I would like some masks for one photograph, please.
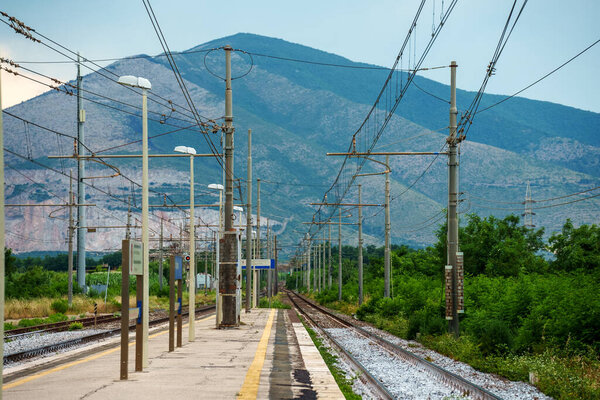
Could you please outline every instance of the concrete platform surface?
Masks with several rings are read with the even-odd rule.
[[[258,399],[309,398],[340,399],[344,398],[303,326],[297,323],[292,324],[289,310],[254,309],[248,314],[242,313],[242,323],[239,329],[217,330],[213,316],[196,320],[196,341],[187,342],[187,326],[183,330],[183,347],[168,353],[168,331],[162,331],[149,336],[149,367],[143,372],[134,372],[134,348],[130,346],[129,357],[129,380],[119,381],[119,347],[106,350],[58,365],[6,383],[3,388],[3,399],[88,399],[92,400],[119,399]]]

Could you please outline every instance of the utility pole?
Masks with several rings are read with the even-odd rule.
[[[331,224],[328,224],[328,288],[331,288],[332,284],[332,276],[331,255]]]
[[[247,168],[247,203],[246,214],[247,218],[246,229],[246,313],[249,313],[252,306],[251,295],[252,297],[252,282],[253,278],[252,257],[252,154],[251,140],[252,134],[251,128],[248,131],[248,145]]]
[[[321,242],[321,268],[319,272],[320,276],[321,288],[321,290],[325,290],[325,230],[323,230],[322,235],[323,236]]]
[[[208,239],[206,235],[207,234],[203,235],[206,246],[204,250],[204,291],[205,295],[207,294],[208,290]]]
[[[189,263],[189,275],[188,296],[189,300],[188,311],[189,315],[188,330],[188,341],[191,342],[195,341],[195,301],[196,287],[195,283],[196,279],[196,260],[195,255],[196,251],[195,238],[194,195],[194,156],[190,153],[190,198],[189,243],[190,260]],[[162,217],[161,219],[161,239],[162,237]]]
[[[318,258],[319,246],[320,245],[316,244],[315,249],[313,253],[313,266],[314,264],[313,271],[313,290],[315,293],[318,289],[318,267],[319,269],[318,262]]]
[[[257,215],[256,238],[256,259],[262,259],[261,234],[261,228],[260,214],[261,210],[260,196],[260,178],[257,178]],[[256,304],[259,304],[260,291],[261,281],[261,270],[255,270],[255,278],[257,289],[255,294],[256,296]]]
[[[85,111],[82,106],[82,78],[80,70],[80,57],[78,53],[77,74],[77,142],[78,156],[77,160],[78,166],[78,201],[77,214],[78,218],[77,229],[77,283],[84,293],[87,293],[85,274],[85,270],[86,266],[85,262],[86,254],[85,244],[86,240],[86,209],[83,205],[85,202],[85,187],[84,183],[85,173],[85,160],[81,157],[85,155],[84,138]]]
[[[385,240],[384,263],[384,278],[385,282],[384,297],[389,298],[390,296],[390,226],[390,174],[389,172],[385,174],[386,178],[385,183]],[[386,155],[386,160],[385,162],[389,169],[389,155]]]
[[[341,301],[342,299],[342,247],[341,236],[342,212],[341,207],[339,210],[338,241],[339,254],[338,255],[339,260],[338,271],[338,300]]]
[[[131,196],[129,196],[128,199],[128,207],[127,220],[126,239],[129,240],[130,240],[131,236],[131,220],[132,216],[131,211]]]
[[[362,185],[359,184],[358,187],[358,241],[358,279],[359,297],[358,299],[359,303],[359,307],[363,302],[364,291],[363,293],[363,256],[362,252],[363,248],[362,229],[362,206],[361,190]]]
[[[232,96],[231,81],[231,55],[232,49],[230,45],[224,47],[226,62],[225,125],[225,171],[226,175],[225,194],[225,229],[221,251],[219,275],[219,290],[222,300],[222,320],[219,327],[238,327],[236,300],[237,296],[237,233],[233,226],[233,186],[234,150],[233,135],[234,131],[233,124]]]
[[[458,292],[457,253],[459,249],[458,244],[458,217],[457,213],[458,203],[458,163],[457,148],[460,140],[457,136],[457,118],[456,95],[456,71],[457,65],[455,61],[451,61],[451,100],[449,116],[450,121],[448,143],[448,171],[449,175],[448,194],[448,218],[447,245],[447,264],[452,270],[452,279],[451,287],[452,291],[451,300],[451,314],[446,313],[449,324],[449,330],[455,337],[459,337],[458,300]]]
[[[268,217],[267,220],[267,232],[266,236],[267,242],[267,259],[271,259],[270,233],[270,221]],[[271,292],[272,276],[270,267],[267,271],[267,295],[270,305],[271,299]]]
[[[72,177],[72,173],[70,170],[69,177],[69,217],[68,240],[68,306],[70,309],[72,305],[73,287],[73,244],[74,226],[73,213],[74,199]]]
[[[4,316],[5,294],[5,258],[3,255],[0,259],[0,335],[4,338]],[[4,249],[5,245],[5,201],[4,184],[0,184],[0,248]],[[4,150],[3,131],[2,103],[1,76],[0,78],[0,148]],[[4,164],[4,152],[0,150],[0,182],[5,183]],[[0,344],[0,357],[4,358],[4,339]],[[2,371],[3,373],[3,362],[0,366],[0,389],[3,384]],[[2,397],[2,390],[0,390],[0,400]]]
[[[311,288],[311,281],[310,277],[311,269],[311,239],[308,233],[307,233],[306,237],[307,237],[308,244],[307,257],[307,292],[310,292]]]
[[[159,276],[159,287],[162,291],[163,285],[163,219],[161,215],[160,224],[160,230],[159,251],[159,270],[158,268]]]
[[[260,178],[257,178],[257,225],[256,229],[257,237],[257,258],[262,258],[261,233],[261,223],[260,219],[261,213],[260,188]]]
[[[277,239],[277,235],[274,235],[274,256],[275,260],[274,281],[275,282],[274,291],[275,295],[279,294],[278,293],[278,284],[279,280],[278,273],[278,254]]]

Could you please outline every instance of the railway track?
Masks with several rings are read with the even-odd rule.
[[[4,356],[3,364],[14,362],[21,361],[61,350],[78,345],[104,339],[121,333],[121,327],[102,332],[89,335],[49,345],[10,354]],[[208,314],[215,309],[215,304],[210,306],[200,307],[195,310],[196,315]],[[162,324],[169,321],[169,316],[150,320],[149,325],[154,326]],[[120,321],[120,317],[113,317],[113,321],[104,320],[103,323],[110,322]],[[131,323],[129,330],[135,330],[136,325]],[[188,316],[188,311],[182,311],[182,316]],[[49,331],[41,331],[45,333]],[[55,332],[51,330],[50,332]]]
[[[4,340],[8,341],[23,335],[35,333],[41,333],[58,332],[68,330],[70,325],[73,323],[80,323],[85,327],[91,326],[95,323],[99,324],[107,322],[113,322],[121,319],[112,315],[102,315],[95,318],[94,317],[78,318],[80,319],[62,321],[54,323],[44,324],[27,327],[12,329],[5,332]]]
[[[387,354],[403,361],[414,368],[425,372],[427,376],[433,378],[437,383],[453,389],[461,395],[467,395],[471,398],[485,400],[497,400],[502,398],[485,389],[441,367],[430,362],[351,322],[339,317],[328,310],[312,302],[293,292],[285,291],[298,311],[339,349],[347,360],[352,364],[352,368],[364,376],[359,375],[375,391],[377,396],[383,399],[391,399],[396,398],[382,380],[359,360],[360,354],[356,349],[349,350],[345,344],[330,333],[338,329],[348,330],[360,337],[368,340],[371,347],[376,346]]]

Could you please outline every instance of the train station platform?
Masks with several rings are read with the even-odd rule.
[[[196,341],[187,342],[187,324],[183,330],[183,346],[168,353],[168,330],[153,331],[149,340],[149,365],[144,372],[134,372],[134,351],[130,348],[129,377],[127,381],[119,380],[119,341],[114,339],[114,348],[107,342],[95,352],[83,351],[78,358],[66,353],[30,372],[12,373],[7,369],[3,391],[4,399],[132,399],[289,399],[298,398],[343,399],[344,397],[305,329],[291,310],[253,309],[251,313],[241,315],[242,324],[239,329],[216,330],[214,315],[196,320]]]

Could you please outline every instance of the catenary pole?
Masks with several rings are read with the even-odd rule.
[[[332,284],[332,276],[331,255],[331,224],[328,224],[328,275],[328,288],[331,288]]]
[[[74,225],[73,214],[74,198],[72,178],[72,173],[70,170],[69,177],[69,216],[68,239],[68,306],[70,309],[72,305],[73,287],[73,243]]]
[[[219,290],[221,294],[222,314],[221,328],[238,326],[237,311],[237,275],[237,233],[233,226],[233,172],[234,166],[233,119],[231,77],[231,55],[232,49],[230,45],[224,46],[226,62],[225,129],[225,227],[222,252],[224,258],[220,260],[221,266],[219,272]]]
[[[256,258],[261,260],[262,256],[261,235],[261,224],[260,217],[261,213],[260,190],[260,178],[257,178],[257,220],[255,245],[257,250],[256,251]],[[255,270],[255,275],[256,287],[257,287],[255,295],[256,299],[256,304],[258,304],[260,295],[261,275],[261,271],[256,269]]]
[[[252,261],[252,148],[251,144],[252,132],[250,128],[248,131],[248,145],[247,168],[247,200],[246,215],[247,219],[246,224],[246,313],[249,313],[252,306],[251,295],[252,297],[252,282],[253,278]]]
[[[3,255],[0,259],[0,335],[4,338],[4,316],[5,294],[5,258]],[[5,243],[5,207],[4,184],[0,184],[0,248],[4,249]],[[0,148],[4,149],[3,133],[2,100],[2,90],[1,77],[0,80]],[[4,183],[4,152],[0,150],[0,182]],[[0,366],[0,400],[2,399],[2,390],[3,380],[2,376],[3,370],[3,362]],[[0,357],[4,358],[4,340],[0,341]]]
[[[385,185],[385,236],[384,265],[384,276],[385,284],[384,297],[389,298],[390,296],[390,226],[390,184],[389,155],[386,155],[386,160],[385,162],[388,167],[388,172],[384,175],[386,176]]]
[[[195,246],[194,199],[194,156],[190,154],[190,214],[189,229],[190,233],[189,242],[189,251],[190,255],[189,268],[189,283],[188,287],[189,293],[189,306],[188,339],[189,343],[195,341],[195,294],[196,288],[195,281],[196,275]]]
[[[342,215],[342,211],[340,207],[339,212],[338,237],[338,300],[341,301],[342,299],[342,243],[341,239]]]
[[[163,287],[163,237],[164,233],[163,228],[163,218],[161,215],[160,224],[160,228],[159,249],[159,269],[158,267],[159,275],[158,279],[159,281],[159,287],[161,291]]]
[[[359,205],[362,203],[361,192],[362,185],[359,184],[358,187],[358,242],[358,265],[359,295],[358,297],[359,305],[362,305],[363,301],[364,292],[363,291],[363,256],[362,252],[363,248],[362,229],[362,206]]]
[[[85,112],[82,102],[82,78],[80,70],[80,57],[78,53],[77,74],[77,152],[79,156],[77,160],[78,170],[78,182],[77,191],[78,197],[77,218],[78,222],[77,235],[77,282],[79,287],[86,293],[87,292],[85,275],[86,241],[86,209],[83,205],[85,202],[85,187],[84,183],[85,173],[85,161],[81,156],[85,156],[84,137]]]
[[[148,191],[149,187],[148,178],[148,140],[147,95],[147,89],[142,88],[142,147],[143,151],[142,158],[142,233],[143,255],[143,274],[142,319],[143,351],[142,364],[143,368],[147,368],[149,364],[148,361],[148,344],[149,322],[149,195]]]
[[[456,82],[456,73],[457,65],[455,61],[451,61],[451,101],[449,115],[449,120],[450,124],[449,128],[448,147],[448,221],[447,244],[447,264],[452,267],[452,314],[449,323],[449,330],[455,337],[459,337],[458,300],[457,292],[458,288],[458,279],[456,258],[456,254],[459,249],[458,244],[458,216],[457,212],[458,204],[458,166],[457,147],[458,143],[457,132]]]

